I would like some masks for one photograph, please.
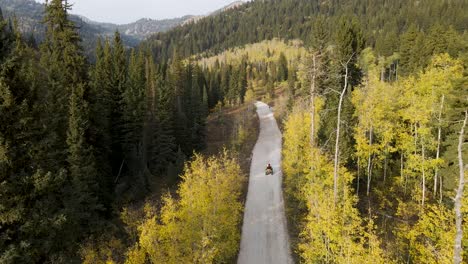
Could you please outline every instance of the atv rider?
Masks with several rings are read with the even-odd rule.
[[[270,163],[269,163],[266,169],[266,171],[271,171],[271,174],[273,174],[273,169]]]

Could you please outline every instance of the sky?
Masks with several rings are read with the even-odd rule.
[[[235,1],[233,0],[69,0],[69,4],[74,4],[71,13],[82,15],[92,20],[99,22],[107,22],[121,24],[130,23],[142,18],[162,19],[180,17],[186,15],[204,15],[223,7]],[[45,2],[45,0],[35,0],[38,2]]]

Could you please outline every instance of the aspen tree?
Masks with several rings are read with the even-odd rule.
[[[459,133],[458,148],[458,155],[459,177],[458,188],[457,188],[455,200],[455,209],[456,231],[456,235],[454,241],[454,251],[453,264],[459,264],[463,262],[462,251],[463,228],[462,225],[463,218],[462,213],[462,204],[464,192],[465,176],[465,170],[462,151],[463,151],[463,146],[465,139],[465,130],[468,119],[468,110],[465,110],[465,117],[461,128]]]

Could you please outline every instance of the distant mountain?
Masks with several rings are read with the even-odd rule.
[[[193,16],[187,16],[180,18],[160,20],[146,19],[141,19],[133,23],[122,25],[107,23],[95,22],[83,16],[71,14],[70,19],[74,21],[79,30],[81,36],[83,40],[83,46],[88,54],[92,54],[95,46],[96,41],[99,36],[111,36],[117,30],[122,33],[122,38],[125,44],[130,47],[136,46],[142,40],[152,34],[160,32],[164,32],[181,24]],[[20,30],[27,35],[32,35],[40,42],[44,35],[45,28],[42,23],[44,11],[44,5],[33,0],[0,0],[0,7],[6,17],[11,17],[15,16],[17,18]]]
[[[205,15],[193,16],[184,21],[182,25],[190,24],[191,23],[195,23],[204,18],[217,15],[224,12],[238,7],[244,4],[245,4],[245,2],[240,0],[238,1],[236,1],[226,6],[208,14],[209,15]]]
[[[246,2],[238,0],[240,1],[236,1],[222,8],[215,11],[210,14],[212,17],[212,15],[216,15],[229,10],[234,9],[244,4]]]
[[[83,16],[79,16],[83,22],[100,28],[101,30],[109,32],[114,32],[116,29],[124,35],[130,36],[140,40],[142,40],[151,35],[155,33],[167,31],[181,24],[185,21],[191,19],[193,16],[188,15],[180,18],[157,20],[146,18],[141,19],[135,22],[127,24],[118,24],[97,22],[89,19]]]
[[[107,23],[97,22],[80,15],[71,14],[70,19],[74,21],[79,30],[81,36],[83,40],[83,46],[88,56],[93,54],[96,42],[99,36],[112,36],[117,29],[121,33],[124,43],[129,47],[135,47],[143,40],[156,33],[165,32],[178,26],[187,24],[191,22],[195,22],[202,18],[218,14],[237,7],[245,3],[242,1],[236,1],[205,16],[186,16],[179,18],[159,20],[144,18],[132,23],[120,25],[111,23]],[[44,5],[33,0],[0,0],[0,7],[6,17],[11,17],[16,16],[19,23],[19,27],[22,32],[27,35],[33,35],[36,40],[41,41],[44,35],[45,28],[42,23],[44,11]]]

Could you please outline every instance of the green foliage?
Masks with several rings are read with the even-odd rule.
[[[208,68],[206,75],[210,76],[211,81],[207,81],[209,92],[218,99],[223,101],[226,105],[237,105],[241,104],[245,101],[250,101],[260,97],[273,98],[276,92],[283,81],[295,82],[296,74],[293,66],[299,64],[300,59],[307,54],[303,44],[299,41],[291,41],[287,43],[281,40],[275,39],[274,40],[248,45],[244,47],[226,51],[211,57],[199,59],[198,64]],[[276,52],[268,54],[268,50],[273,50]]]
[[[344,17],[350,17],[355,16],[362,27],[363,36],[370,47],[374,46],[377,39],[383,39],[391,50],[385,50],[385,54],[393,54],[399,47],[390,42],[394,40],[394,35],[399,36],[405,32],[412,23],[425,32],[434,24],[438,23],[445,26],[452,25],[456,31],[461,32],[465,29],[467,18],[466,12],[467,6],[466,1],[461,0],[451,1],[436,1],[422,2],[415,0],[399,0],[390,2],[383,0],[372,1],[342,0],[327,2],[300,0],[276,0],[272,1],[251,1],[235,9],[224,12],[172,30],[168,32],[156,34],[142,45],[150,46],[158,57],[164,60],[170,58],[175,50],[182,52],[184,57],[205,52],[216,53],[232,48],[275,38],[308,40],[314,31],[312,26],[318,20],[322,20],[327,32],[333,33]],[[385,55],[380,51],[378,55]]]
[[[280,55],[279,59],[277,63],[278,64],[277,77],[277,81],[279,81],[279,82],[288,80],[288,62],[286,57],[284,53],[280,53]]]
[[[58,261],[74,257],[67,252],[83,235],[82,230],[90,230],[85,226],[95,220],[99,202],[96,198],[98,189],[92,149],[88,141],[88,98],[85,68],[85,60],[80,51],[79,40],[72,24],[66,18],[67,6],[60,1],[53,1],[47,6],[46,24],[48,28],[48,35],[41,47],[41,64],[35,51],[27,46],[17,34],[15,41],[15,46],[7,60],[2,66],[2,118],[5,118],[0,134],[2,135],[2,198],[0,202],[2,229],[3,236],[0,244],[2,249],[1,259],[8,263],[12,262],[33,263],[45,260]]]
[[[11,51],[12,46],[14,39],[13,30],[11,27],[11,23],[9,23],[9,21],[4,19],[3,14],[1,8],[0,9],[0,58],[0,62],[3,62],[5,58]]]

